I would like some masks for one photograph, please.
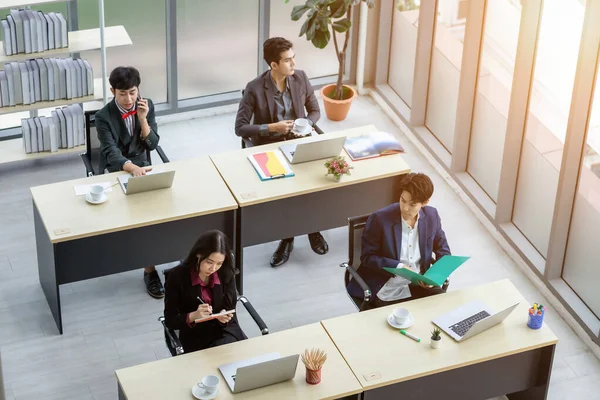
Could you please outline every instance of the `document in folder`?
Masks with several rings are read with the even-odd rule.
[[[293,172],[280,150],[273,150],[275,151],[270,151],[248,155],[248,158],[262,181],[274,179],[294,176]]]
[[[406,268],[383,268],[387,271],[391,273],[402,277],[409,280],[414,284],[418,284],[418,280],[427,285],[431,285],[441,287],[452,272],[470,258],[470,257],[457,256],[449,255],[444,256],[434,264],[422,275]]]

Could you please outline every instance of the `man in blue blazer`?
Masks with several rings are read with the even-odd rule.
[[[451,254],[437,209],[427,205],[433,193],[434,188],[430,178],[423,174],[412,173],[404,177],[401,184],[401,193],[399,202],[390,205],[374,213],[369,217],[362,235],[361,264],[358,271],[370,288],[373,295],[371,305],[377,307],[446,292],[448,281],[441,288],[426,285],[421,282],[417,286],[402,278],[388,272],[382,268],[408,268],[423,275],[434,262],[443,256]],[[348,289],[352,296],[362,297],[361,288],[352,280]]]

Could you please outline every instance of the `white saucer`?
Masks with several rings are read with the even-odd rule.
[[[85,196],[85,198],[88,203],[95,204],[101,204],[107,201],[108,199],[108,197],[105,193],[104,196],[99,200],[93,200],[89,192]]]
[[[206,393],[203,389],[196,385],[192,387],[192,393],[195,398],[201,400],[206,400],[215,399],[219,393],[219,389],[217,386],[217,389],[215,393],[210,394]]]
[[[312,129],[308,130],[305,132],[295,131],[297,130],[292,129],[291,132],[292,133],[299,136],[307,136],[311,135],[312,131]]]
[[[404,329],[409,327],[413,325],[414,321],[412,314],[410,314],[407,320],[404,324],[401,325],[396,323],[392,312],[387,318],[387,321],[389,325],[396,329]]]

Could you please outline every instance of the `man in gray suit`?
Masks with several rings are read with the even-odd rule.
[[[295,69],[295,55],[292,42],[280,37],[274,37],[265,41],[263,45],[263,56],[270,69],[247,84],[236,116],[235,129],[236,135],[250,140],[254,146],[295,138],[291,132],[294,120],[298,118],[307,118],[313,126],[320,117],[320,109],[313,89],[305,72]],[[294,238],[282,239],[270,262],[272,267],[276,267],[286,263],[293,248]],[[321,255],[328,253],[328,245],[320,233],[316,232],[309,234],[309,241],[314,252]]]

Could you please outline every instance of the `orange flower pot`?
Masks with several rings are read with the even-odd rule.
[[[336,84],[330,84],[332,85],[327,85],[321,88],[321,93],[324,104],[325,112],[328,119],[334,121],[341,121],[346,118],[351,106],[353,100],[356,96],[356,91],[349,86],[343,85],[343,87],[348,89],[352,94],[348,99],[340,100],[335,100],[328,97],[328,95],[332,94],[335,90]]]

